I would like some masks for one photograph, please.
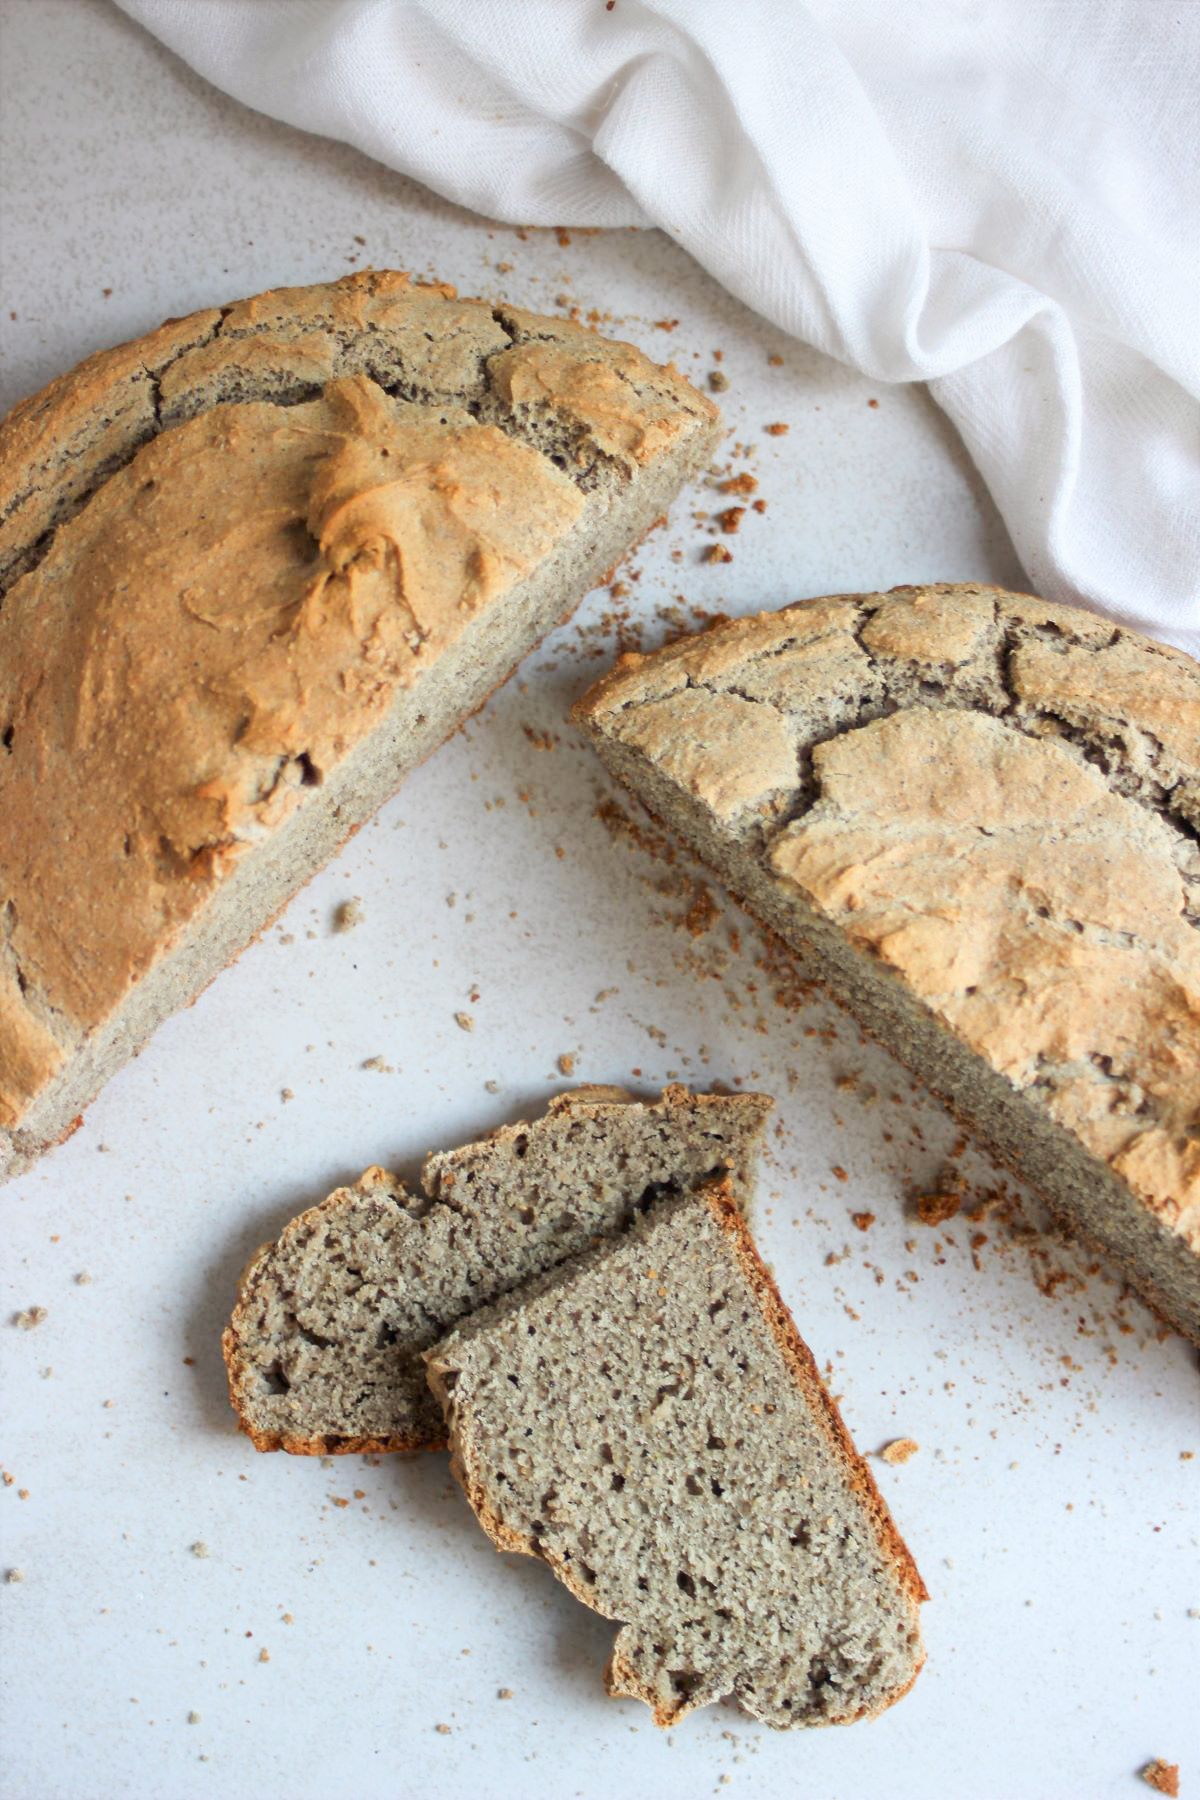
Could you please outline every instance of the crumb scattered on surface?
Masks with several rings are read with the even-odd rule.
[[[470,1013],[463,1011],[459,1011],[454,1014],[455,1021],[460,1028],[466,1032],[470,1032],[474,1030],[474,1021],[473,1017]]]
[[[24,1573],[22,1569],[17,1567],[6,1569],[5,1576],[5,1581],[11,1584],[19,1583],[24,1580]]]
[[[89,1271],[83,1270],[76,1274],[75,1279],[76,1284],[82,1286],[91,1284],[93,1278]]]
[[[573,1074],[575,1066],[575,1056],[570,1053],[559,1054],[557,1061],[558,1070],[565,1076],[569,1076]]]
[[[717,514],[717,520],[723,532],[730,535],[738,533],[746,508],[741,506],[732,506]]]
[[[913,1204],[917,1218],[924,1225],[931,1227],[939,1226],[957,1215],[961,1207],[964,1197],[962,1189],[946,1186],[941,1186],[935,1190],[914,1196]]]
[[[507,1700],[513,1698],[513,1690],[506,1688],[500,1688],[497,1697],[501,1700]]]
[[[48,1315],[45,1307],[36,1305],[13,1314],[13,1323],[22,1330],[32,1330],[42,1323]]]
[[[388,1063],[381,1055],[375,1055],[363,1061],[362,1068],[369,1071],[388,1073],[394,1072],[393,1066]]]
[[[733,560],[731,551],[725,545],[718,543],[709,544],[703,553],[703,560],[709,563],[728,563]]]
[[[441,1735],[449,1735],[451,1732],[451,1725],[444,1723],[438,1723],[435,1727],[436,1732]]]
[[[905,1463],[919,1451],[919,1444],[913,1438],[899,1438],[886,1445],[880,1453],[883,1460],[892,1465],[900,1465]]]
[[[786,435],[791,427],[785,422],[777,422],[779,421],[766,424],[764,428],[767,435],[776,436]]]
[[[294,1099],[294,1091],[289,1087],[285,1087],[281,1089],[281,1101],[288,1102]]]
[[[332,929],[337,933],[348,932],[357,926],[365,916],[365,911],[360,897],[354,896],[340,904],[335,910]]]
[[[265,1646],[260,1649],[258,1659],[259,1663],[265,1664],[270,1662],[270,1655],[268,1650]]]
[[[191,1551],[194,1556],[201,1559],[209,1557],[209,1548],[205,1542],[201,1541],[197,1541],[191,1545]]]
[[[875,1222],[876,1215],[869,1211],[861,1211],[851,1214],[851,1222],[859,1231],[867,1232]]]
[[[728,377],[720,369],[713,369],[708,372],[708,384],[711,391],[720,393],[726,391],[729,386]]]
[[[187,1718],[188,1723],[194,1725],[201,1722],[201,1715],[197,1712],[193,1710],[188,1713]]]
[[[1142,1780],[1161,1794],[1174,1797],[1179,1795],[1179,1766],[1166,1763],[1161,1759],[1154,1759],[1140,1771]]]

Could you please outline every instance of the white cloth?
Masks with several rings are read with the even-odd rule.
[[[1178,0],[713,0],[524,0],[118,0],[199,72],[246,104],[298,127],[347,141],[461,204],[514,224],[661,226],[732,292],[776,324],[881,381],[925,380],[960,432],[1004,517],[1033,588],[1052,598],[1086,603],[1200,654],[1200,183],[1197,179],[1200,3]]]

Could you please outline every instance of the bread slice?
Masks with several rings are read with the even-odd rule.
[[[97,355],[15,409],[0,428],[0,1174],[20,1169],[69,1130],[80,1109],[166,1015],[191,1000],[420,761],[478,706],[545,632],[660,518],[684,479],[710,456],[718,415],[676,372],[572,324],[470,299],[384,271],[271,294],[170,322],[137,342]]]
[[[584,1088],[555,1097],[544,1117],[503,1127],[484,1141],[426,1159],[420,1195],[410,1196],[396,1177],[376,1168],[293,1221],[248,1264],[223,1342],[232,1402],[241,1425],[259,1449],[305,1454],[424,1449],[445,1443],[441,1415],[427,1388],[420,1354],[462,1316],[617,1228],[661,1191],[683,1191],[715,1173],[729,1172],[740,1200],[749,1200],[770,1100],[760,1095],[695,1094],[670,1086],[657,1102],[640,1102],[620,1089]]]
[[[647,657],[629,657],[582,700],[575,715],[610,770],[718,871],[734,894],[806,960],[811,970],[1069,1223],[1111,1254],[1161,1317],[1200,1344],[1200,668],[1189,658],[1083,611],[979,586],[941,586],[820,599],[723,624]]]
[[[426,1355],[430,1383],[444,1407],[455,1472],[484,1528],[499,1547],[541,1557],[581,1601],[620,1625],[606,1677],[609,1692],[643,1699],[661,1727],[728,1693],[749,1713],[776,1727],[845,1723],[877,1713],[908,1691],[923,1662],[918,1616],[924,1586],[724,1183],[658,1202],[626,1232],[474,1315]]]

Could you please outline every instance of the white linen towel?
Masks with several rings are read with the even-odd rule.
[[[1189,0],[729,0],[393,0],[118,0],[202,75],[246,104],[295,126],[347,141],[459,203],[509,223],[588,226],[659,225],[729,289],[779,326],[880,381],[925,380],[962,435],[1005,520],[1033,588],[1051,598],[1086,603],[1200,655],[1200,3]]]

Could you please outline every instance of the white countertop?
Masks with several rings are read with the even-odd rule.
[[[203,85],[101,0],[0,0],[4,406],[88,352],[204,304],[373,263],[403,266],[551,312],[560,293],[701,381],[721,348],[731,440],[751,445],[766,516],[747,514],[728,565],[704,565],[693,510],[725,504],[697,488],[637,555],[625,600],[595,594],[242,957],[103,1092],[74,1138],[4,1192],[2,1530],[0,1599],[3,1793],[10,1800],[295,1800],[536,1796],[795,1795],[815,1800],[1057,1800],[1145,1794],[1134,1772],[1153,1755],[1181,1763],[1184,1795],[1200,1784],[1200,1454],[1196,1356],[1068,1248],[1031,1246],[995,1215],[931,1232],[906,1214],[905,1195],[932,1176],[957,1135],[943,1113],[831,1006],[779,1004],[759,934],[729,904],[699,937],[681,925],[704,878],[682,857],[668,864],[597,813],[607,780],[563,720],[569,702],[614,654],[618,609],[654,643],[693,608],[740,613],[807,595],[931,578],[1021,581],[1009,545],[952,432],[921,390],[879,391],[777,335],[718,289],[661,235],[523,236],[462,213],[353,153],[250,115]],[[606,1701],[599,1679],[612,1633],[533,1562],[494,1554],[450,1480],[444,1458],[316,1461],[260,1456],[233,1430],[217,1341],[243,1258],[297,1210],[373,1161],[404,1167],[541,1103],[562,1085],[561,1054],[583,1081],[741,1080],[778,1096],[778,1124],[757,1218],[762,1246],[864,1453],[910,1435],[921,1449],[904,1467],[871,1464],[928,1583],[928,1666],[909,1697],[873,1725],[780,1736],[722,1705],[660,1735],[637,1703]],[[349,934],[331,931],[334,907],[357,895],[365,917]],[[999,1184],[985,1160],[966,1156],[975,1198]],[[10,1328],[12,1313],[44,1306],[35,1330]]]

